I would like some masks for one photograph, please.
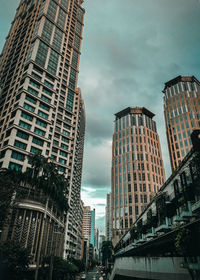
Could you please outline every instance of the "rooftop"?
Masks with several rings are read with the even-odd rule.
[[[175,79],[169,80],[169,81],[165,83],[165,87],[163,91],[165,94],[165,92],[167,88],[172,86],[178,83],[179,82],[195,82],[199,84],[200,86],[200,83],[196,77],[194,76],[182,76],[180,75],[174,78]]]
[[[117,119],[118,119],[129,114],[144,114],[151,118],[152,118],[156,115],[154,114],[150,111],[144,107],[127,107],[127,108],[115,114],[116,118]]]

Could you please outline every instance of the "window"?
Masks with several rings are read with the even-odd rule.
[[[31,76],[40,81],[41,81],[41,77],[35,73],[33,72],[32,71]]]
[[[66,157],[67,157],[67,153],[63,151],[60,151],[60,155]]]
[[[69,143],[69,139],[63,136],[62,136],[61,140],[67,143]]]
[[[26,119],[30,121],[34,120],[32,119],[34,118],[30,115],[22,111],[21,116],[21,117]]]
[[[36,60],[36,63],[43,67],[45,66],[47,56],[48,50],[48,46],[42,42],[40,41],[36,57],[35,62]]]
[[[11,158],[13,158],[20,161],[24,161],[25,157],[25,155],[21,153],[14,151],[12,151]]]
[[[58,53],[52,50],[51,49],[49,60],[48,66],[47,68],[49,71],[50,72],[53,74],[56,74],[58,61],[59,56]]]
[[[31,146],[30,152],[36,154],[36,153],[40,154],[43,152],[41,150],[35,147]]]
[[[48,119],[48,114],[45,113],[39,110],[38,113],[38,115],[46,119]]]
[[[26,103],[24,103],[23,107],[28,110],[32,112],[34,112],[35,108],[32,106]]]
[[[59,158],[59,162],[62,164],[66,164],[66,160],[61,158]]]
[[[31,79],[30,78],[29,84],[39,89],[40,88],[40,84],[39,84]]]
[[[61,143],[61,147],[64,149],[68,150],[68,146],[65,144]]]
[[[57,5],[54,1],[50,1],[49,4],[49,5],[48,9],[47,14],[50,18],[53,22],[54,21],[57,10]]]
[[[50,43],[51,36],[53,27],[53,25],[49,20],[45,19],[45,21],[42,33],[42,39],[48,43]]]
[[[19,125],[20,126],[28,130],[30,130],[31,126],[31,125],[20,120]]]
[[[26,150],[27,144],[21,142],[17,140],[15,140],[14,145],[14,146],[24,150]]]
[[[9,169],[16,170],[17,171],[21,171],[22,169],[22,165],[20,165],[16,163],[10,162],[9,165]]]
[[[44,87],[43,87],[42,91],[50,96],[52,96],[52,92],[48,89]]]
[[[65,168],[61,166],[58,166],[58,170],[59,172],[63,172],[64,173],[65,172]]]
[[[68,136],[70,133],[68,131],[64,130],[62,132],[63,134]]]
[[[29,95],[26,95],[25,99],[34,104],[36,104],[37,101]]]
[[[37,96],[38,95],[38,91],[37,91],[30,87],[28,87],[27,91]]]
[[[45,131],[42,130],[38,128],[35,128],[34,131],[35,133],[41,136],[44,136],[45,135]]]
[[[47,127],[47,123],[44,122],[38,119],[36,120],[36,124],[41,126],[42,127],[46,128]]]
[[[52,88],[53,88],[53,84],[52,84],[46,80],[44,80],[44,84],[49,87]]]
[[[47,111],[49,111],[50,107],[47,105],[41,102],[39,106],[41,108]]]
[[[44,141],[36,137],[33,137],[33,138],[32,142],[40,146],[43,146],[44,142]]]
[[[19,130],[18,129],[16,136],[17,134],[17,137],[27,140],[28,140],[29,136],[28,134]]]
[[[50,99],[43,95],[42,94],[41,99],[48,103],[52,102],[51,101]]]
[[[63,29],[65,24],[66,15],[66,11],[65,13],[64,10],[60,8],[59,11],[57,22],[57,25]]]
[[[138,196],[139,195],[135,194],[135,203],[138,203]]]

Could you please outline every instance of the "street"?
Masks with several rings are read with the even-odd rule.
[[[102,276],[101,272],[101,269],[99,268],[94,268],[93,270],[88,272],[86,276],[86,280],[100,280],[98,279]],[[102,277],[102,279],[106,279],[104,278]]]

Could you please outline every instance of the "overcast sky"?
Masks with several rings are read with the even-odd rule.
[[[163,111],[163,96],[162,92],[165,82],[179,75],[194,75],[200,80],[200,2],[196,0],[85,0],[83,5],[86,11],[83,36],[82,51],[80,66],[79,85],[82,90],[82,94],[85,101],[87,119],[82,187],[82,197],[86,205],[90,205],[96,208],[96,225],[103,231],[104,222],[106,194],[110,191],[111,152],[114,114],[119,111],[129,106],[144,106],[154,113],[161,144],[163,158],[167,176],[171,175],[166,138]],[[0,48],[2,48],[19,0],[1,0],[0,21]]]

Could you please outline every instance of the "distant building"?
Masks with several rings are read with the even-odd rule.
[[[161,152],[160,143],[155,121],[153,120],[154,114],[150,111],[143,107],[129,107],[115,114],[115,125],[113,137],[112,152],[112,235],[112,239],[114,246],[120,238],[131,227],[133,223],[151,200],[155,194],[161,187],[165,180],[165,174]]]
[[[84,239],[89,241],[90,244],[95,245],[95,209],[91,210],[91,207],[89,206],[84,206],[83,209],[83,231]]]
[[[108,195],[107,193],[106,205],[106,209],[105,213],[106,211],[105,227],[105,232],[106,240],[112,240],[112,218],[111,201],[111,193],[109,193]]]
[[[95,209],[91,210],[91,229],[90,244],[92,244],[94,247],[95,245]]]
[[[188,152],[191,150],[192,144],[190,137],[191,132],[200,127],[200,82],[193,76],[179,76],[165,83],[165,87],[163,91],[164,95],[164,109],[166,128],[167,138],[172,170],[175,170]]]
[[[94,245],[98,250],[99,248],[99,232],[98,228],[95,228],[95,245]]]

